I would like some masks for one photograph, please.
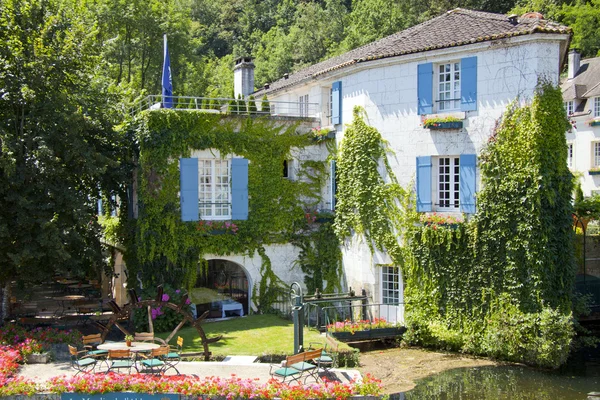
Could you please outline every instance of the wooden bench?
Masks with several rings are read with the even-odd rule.
[[[271,365],[270,372],[270,376],[282,378],[282,382],[285,382],[288,378],[292,381],[298,381],[306,374],[304,381],[311,375],[317,382],[319,379],[319,372],[320,364],[318,360],[322,356],[323,349],[317,349],[296,354],[291,356],[287,356],[285,362],[280,365]]]

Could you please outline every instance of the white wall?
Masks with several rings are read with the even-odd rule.
[[[600,175],[590,175],[589,170],[594,167],[594,142],[600,142],[600,126],[590,126],[589,122],[592,118],[592,114],[571,119],[576,122],[576,127],[566,134],[567,143],[573,144],[573,163],[571,170],[574,174],[578,176],[585,196],[591,196],[593,192],[600,190]],[[588,100],[588,105],[594,101]]]
[[[539,78],[544,77],[558,84],[560,59],[560,41],[547,35],[535,34],[505,40],[469,45],[359,64],[325,76],[321,80],[268,97],[273,100],[284,99],[297,102],[297,96],[310,92],[310,102],[322,100],[322,88],[338,80],[342,80],[342,124],[337,126],[338,132],[336,140],[342,141],[345,124],[351,123],[354,106],[361,106],[366,110],[369,124],[377,128],[388,142],[395,154],[390,157],[390,163],[401,184],[408,185],[413,182],[416,168],[416,157],[423,155],[454,155],[479,153],[491,134],[498,119],[510,103],[518,98],[521,102],[531,100]],[[422,117],[417,114],[417,64],[429,62],[435,63],[455,61],[477,55],[477,110],[459,113],[464,119],[464,128],[459,131],[431,131],[422,127]],[[343,247],[343,261],[347,285],[353,287],[358,293],[362,287],[370,291],[375,302],[380,302],[379,277],[375,261],[365,245],[355,240]]]

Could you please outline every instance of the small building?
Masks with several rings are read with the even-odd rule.
[[[600,193],[600,58],[593,58],[581,60],[580,54],[574,50],[569,52],[567,77],[561,83],[565,108],[572,125],[571,130],[566,134],[568,149],[568,164],[570,169],[577,174],[585,197]]]

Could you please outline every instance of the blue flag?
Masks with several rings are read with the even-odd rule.
[[[164,59],[162,77],[162,108],[173,108],[173,103],[172,94],[173,96],[172,80],[170,64],[170,60],[167,42],[167,36],[165,33],[164,38]]]

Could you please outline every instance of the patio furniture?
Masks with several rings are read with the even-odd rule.
[[[97,363],[97,359],[87,356],[87,350],[78,351],[77,348],[70,345],[68,345],[69,350],[71,357],[71,367],[78,371],[77,372],[76,375],[81,372],[88,373],[93,372]]]
[[[98,345],[102,344],[101,334],[97,333],[99,334],[94,334],[83,336],[82,339],[84,347],[88,351],[88,355],[98,359],[99,358],[105,359],[108,354],[108,350],[104,349],[97,349]]]
[[[139,332],[134,334],[134,340],[137,342],[153,342],[154,340],[154,333],[150,332]]]
[[[183,344],[183,338],[180,336],[178,336],[177,341],[177,347],[175,351],[170,351],[165,357],[165,361],[168,367],[165,370],[172,368],[176,371],[179,376],[180,373],[176,367],[176,366],[181,360],[181,355]]]
[[[139,342],[135,341],[131,343],[131,346],[127,346],[126,341],[120,342],[106,342],[101,344],[97,346],[97,349],[106,350],[128,350],[134,353],[141,352],[148,352],[152,350],[160,347],[160,345],[155,343],[145,342]]]
[[[144,358],[140,363],[143,367],[142,372],[154,374],[161,374],[165,372],[169,365],[166,362],[166,357],[169,352],[169,346],[160,346],[159,348],[151,350],[151,352],[148,356],[140,355]]]
[[[108,367],[105,373],[115,370],[127,369],[128,373],[131,373],[132,368],[139,372],[135,360],[135,353],[128,349],[126,350],[108,350],[108,355],[107,359]]]
[[[323,349],[317,349],[286,357],[285,364],[280,366],[272,364],[269,372],[272,377],[282,378],[282,382],[285,382],[289,377],[293,381],[298,381],[305,375],[304,382],[310,377],[313,377],[317,382],[319,379],[319,372],[320,364],[314,360],[318,359],[321,356]]]
[[[226,318],[226,311],[231,311],[236,312],[239,316],[243,316],[244,315],[243,308],[242,304],[234,300],[228,299],[221,301],[222,314],[222,318]]]

